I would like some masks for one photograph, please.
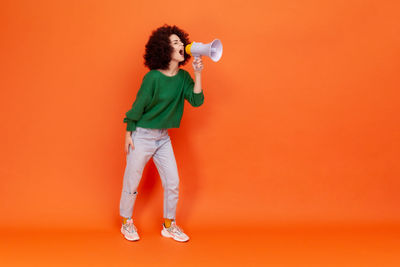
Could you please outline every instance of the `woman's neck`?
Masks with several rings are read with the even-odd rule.
[[[173,76],[177,74],[179,70],[179,66],[178,62],[175,61],[171,61],[168,68],[166,69],[161,70],[163,73],[169,76]]]

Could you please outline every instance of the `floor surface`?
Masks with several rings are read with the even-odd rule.
[[[0,266],[167,266],[222,266],[380,266],[400,266],[400,227],[376,226],[364,227],[325,227],[321,226],[287,227],[274,227],[251,227],[191,229],[187,232],[192,239],[186,243],[181,243],[162,237],[159,231],[154,229],[143,229],[139,232],[141,240],[134,242],[126,241],[117,228],[108,231],[76,230],[13,230],[7,229],[0,230]]]

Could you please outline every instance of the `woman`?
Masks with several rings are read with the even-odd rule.
[[[123,186],[120,204],[120,214],[123,220],[121,230],[126,239],[133,241],[140,240],[132,218],[134,205],[137,195],[137,188],[141,179],[143,170],[148,160],[152,157],[160,175],[164,191],[164,221],[161,232],[162,236],[172,238],[177,241],[184,242],[189,240],[188,236],[177,226],[175,220],[178,197],[179,179],[177,167],[170,139],[168,133],[168,128],[178,128],[182,117],[185,98],[192,106],[197,107],[203,104],[204,98],[201,86],[201,72],[204,66],[201,59],[194,60],[193,64],[195,81],[191,77],[188,72],[179,68],[190,59],[190,55],[185,53],[185,46],[189,43],[188,34],[175,26],[165,25],[153,31],[146,45],[145,64],[150,70],[144,77],[140,88],[131,109],[126,114],[124,120],[127,124],[125,143],[125,150],[127,154],[127,162],[123,182]]]

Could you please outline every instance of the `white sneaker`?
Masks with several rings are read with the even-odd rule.
[[[163,230],[161,231],[161,235],[165,237],[172,238],[177,241],[181,242],[185,242],[189,240],[189,237],[183,232],[181,228],[179,228],[176,224],[174,220],[171,224],[172,225],[168,228],[165,227],[163,223]]]
[[[132,219],[130,219],[126,221],[126,224],[122,224],[121,228],[121,232],[127,240],[132,241],[136,241],[140,239],[135,226]]]

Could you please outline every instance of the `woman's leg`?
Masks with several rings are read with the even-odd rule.
[[[153,160],[159,172],[164,190],[164,218],[169,219],[175,219],[179,190],[179,178],[177,166],[172,146],[171,141],[168,135],[161,142],[156,152],[153,156]]]
[[[130,148],[129,154],[127,156],[127,161],[123,181],[123,187],[120,202],[120,216],[127,218],[132,217],[133,211],[134,206],[137,195],[137,188],[141,179],[144,167],[153,154],[156,148],[155,145],[151,145],[151,142],[148,142],[140,137],[140,129],[132,135],[134,146],[133,150]]]

